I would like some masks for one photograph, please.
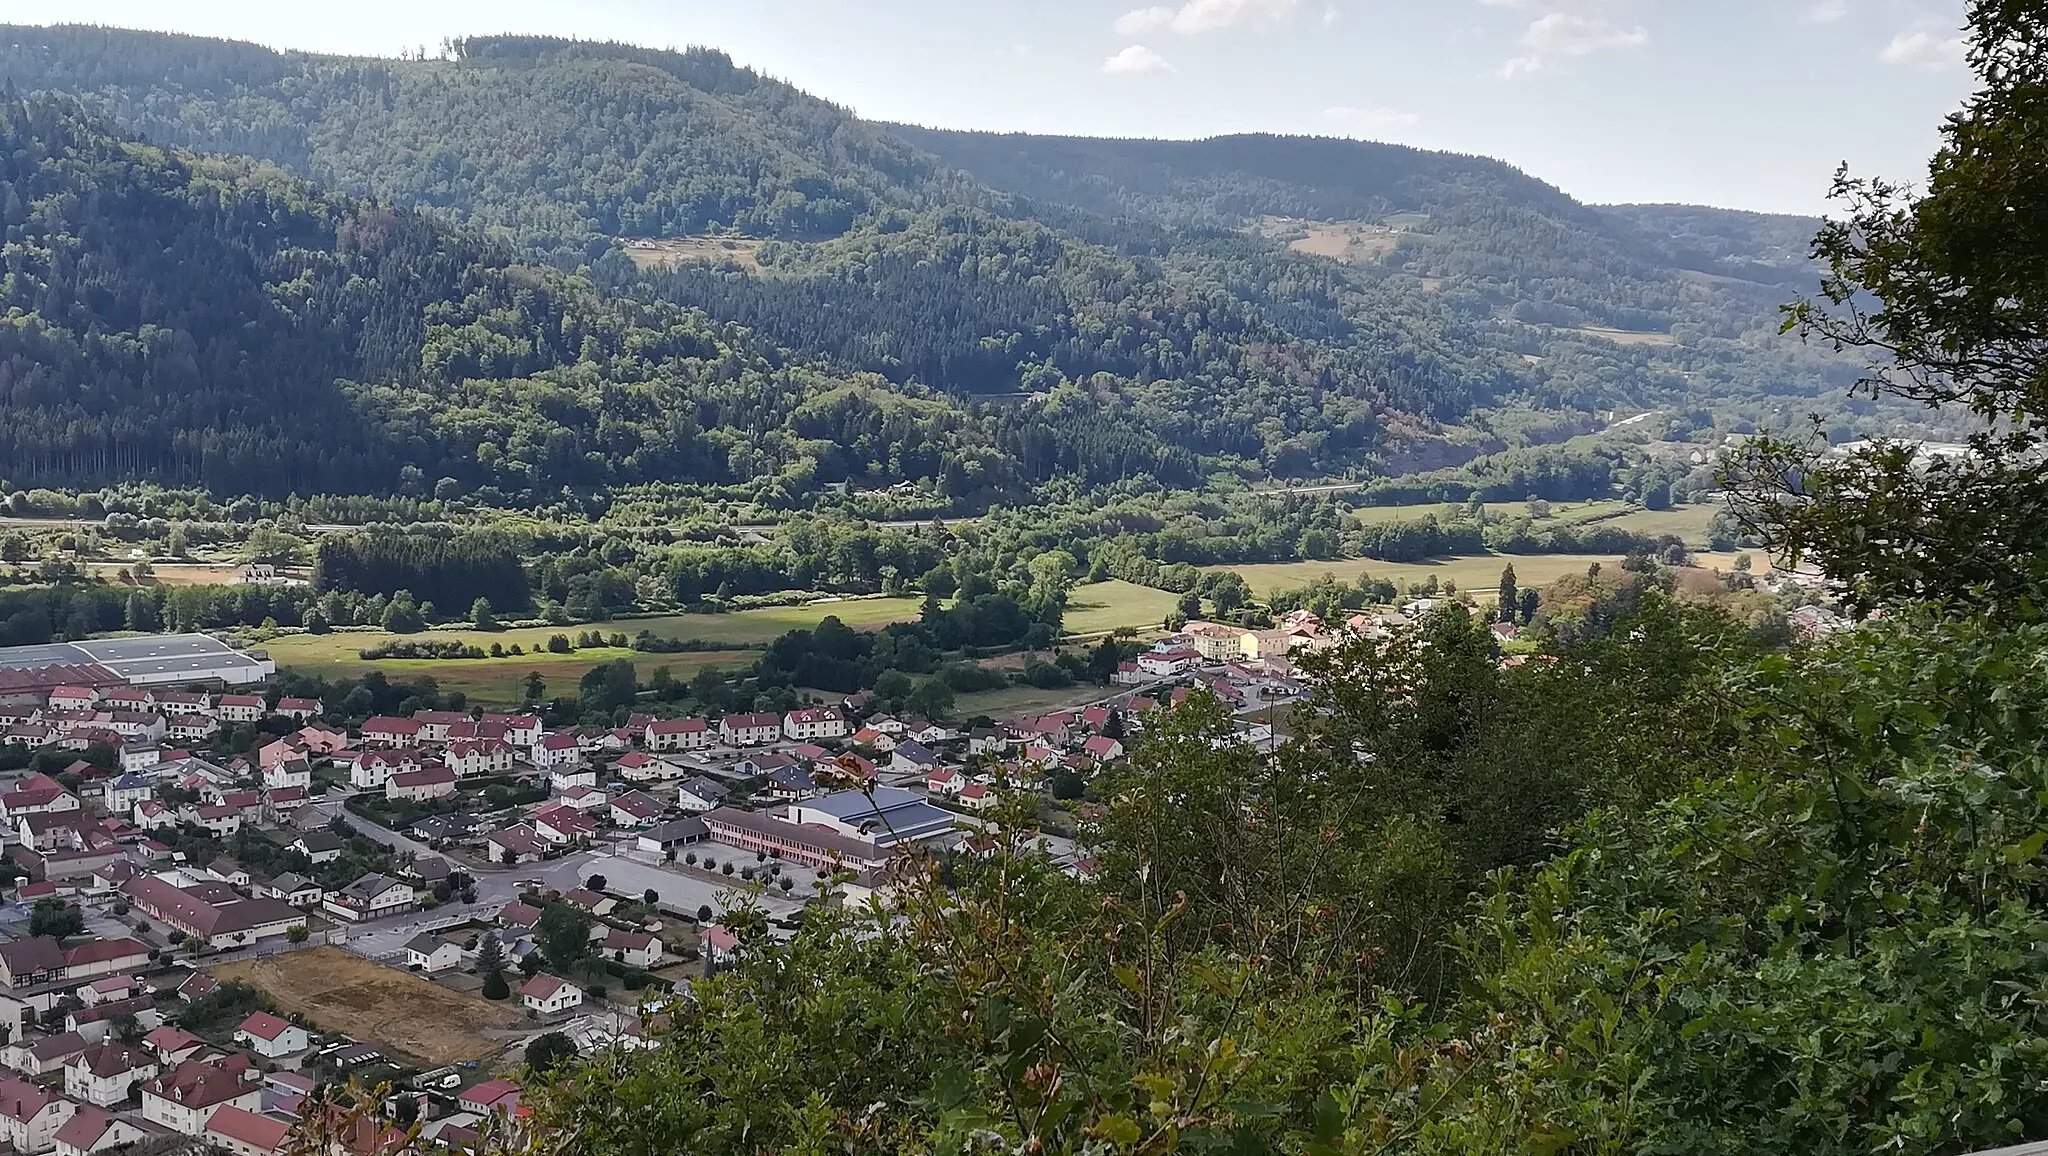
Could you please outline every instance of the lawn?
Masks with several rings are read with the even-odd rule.
[[[510,1037],[527,1026],[517,1008],[456,993],[419,977],[372,963],[337,948],[325,946],[214,967],[211,973],[224,980],[240,980],[262,990],[287,1011],[302,1013],[323,1028],[381,1044],[421,1064],[436,1065],[481,1061],[499,1052]]]
[[[655,668],[666,666],[677,681],[687,681],[701,668],[714,664],[729,668],[749,665],[759,657],[758,651],[715,651],[662,654],[610,648],[590,648],[566,657],[548,654],[481,660],[386,659],[369,662],[353,659],[320,666],[293,664],[294,669],[336,677],[354,677],[370,669],[382,670],[389,677],[404,679],[433,676],[442,692],[463,692],[473,704],[508,706],[523,702],[525,676],[532,671],[542,675],[546,696],[573,694],[579,679],[594,666],[622,657],[635,664],[644,682]]]
[[[1122,627],[1158,627],[1175,608],[1178,596],[1170,592],[1116,580],[1075,587],[1071,593],[1063,625],[1069,634],[1082,635],[1106,632]]]

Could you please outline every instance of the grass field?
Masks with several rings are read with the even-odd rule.
[[[1103,698],[1108,693],[1104,687],[1091,685],[1079,685],[1065,688],[1043,689],[1025,686],[958,695],[952,715],[962,719],[985,715],[993,719],[1002,720],[1024,715],[1048,713]]]
[[[1712,503],[1690,504],[1663,511],[1648,511],[1616,498],[1580,502],[1551,504],[1551,519],[1537,524],[1597,525],[1653,535],[1674,534],[1696,549],[1707,545],[1707,527],[1722,506]],[[1459,504],[1421,504],[1360,508],[1351,515],[1361,524],[1379,524],[1402,521],[1418,521],[1430,514],[1445,522],[1461,517],[1465,508]],[[1485,504],[1490,518],[1516,518],[1527,514],[1526,502],[1501,502]]]
[[[555,634],[575,635],[589,630],[632,635],[644,630],[660,637],[760,646],[793,629],[812,627],[833,614],[856,629],[872,629],[917,616],[920,602],[906,598],[872,598],[794,607],[776,607],[717,615],[678,615],[554,627],[510,629],[496,632],[438,630],[405,637],[418,640],[456,641],[481,647],[519,645],[528,653],[481,659],[361,659],[359,652],[398,637],[382,631],[283,635],[264,644],[278,666],[330,677],[356,677],[373,668],[393,677],[434,676],[444,691],[461,691],[478,703],[505,704],[520,702],[525,674],[538,670],[547,682],[550,694],[562,693],[594,665],[624,657],[647,670],[666,665],[679,680],[708,665],[734,666],[751,662],[757,655],[744,649],[656,654],[616,648],[589,648],[565,656],[545,651],[546,639]]]
[[[304,1014],[323,1028],[383,1044],[422,1064],[441,1065],[482,1060],[500,1051],[509,1037],[527,1026],[516,1008],[460,994],[413,975],[374,964],[334,947],[323,946],[277,956],[222,965],[211,970],[218,978],[244,981],[264,991],[285,1010]]]
[[[1116,580],[1078,587],[1072,591],[1063,625],[1069,634],[1087,634],[1104,632],[1123,627],[1157,627],[1175,608],[1178,596],[1170,592]]]
[[[1233,570],[1245,578],[1259,598],[1278,591],[1302,587],[1327,573],[1344,582],[1353,582],[1362,574],[1388,579],[1405,588],[1409,582],[1426,583],[1431,576],[1483,598],[1496,592],[1503,568],[1513,564],[1520,587],[1541,587],[1565,575],[1585,572],[1595,561],[1606,567],[1619,566],[1621,556],[1573,554],[1503,555],[1489,554],[1440,559],[1422,563],[1391,563],[1366,559],[1210,567],[1216,570]],[[1695,553],[1694,564],[1706,569],[1732,570],[1736,553]],[[1759,552],[1752,556],[1755,572],[1770,570],[1769,559]]]

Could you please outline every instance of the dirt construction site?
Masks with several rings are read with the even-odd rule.
[[[222,980],[238,980],[265,991],[283,1009],[303,1015],[325,1031],[343,1033],[355,1039],[375,1043],[416,1062],[433,1066],[486,1059],[530,1029],[515,1004],[497,1004],[449,990],[420,977],[370,962],[333,947],[325,946],[215,967],[211,973]]]

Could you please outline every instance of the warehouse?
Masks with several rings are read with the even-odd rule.
[[[97,666],[126,683],[139,686],[179,685],[200,683],[235,686],[257,683],[275,672],[275,664],[262,652],[242,651],[206,634],[177,634],[0,648],[0,671],[31,672],[56,667]]]

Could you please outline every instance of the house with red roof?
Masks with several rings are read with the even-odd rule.
[[[584,993],[581,989],[556,976],[539,973],[519,988],[523,1007],[541,1016],[555,1015],[582,1005]]]
[[[228,1104],[216,1109],[208,1123],[205,1136],[236,1156],[273,1156],[283,1150],[293,1125],[285,1121]]]
[[[413,720],[384,716],[376,716],[366,720],[359,731],[365,744],[387,747],[411,746],[423,740],[422,735],[423,727],[421,723]]]
[[[435,765],[417,770],[392,774],[385,784],[385,797],[392,800],[421,801],[451,797],[457,793],[458,771],[449,766]]]
[[[54,1156],[83,1156],[125,1146],[146,1138],[149,1134],[137,1125],[95,1107],[81,1107],[54,1134]]]
[[[725,716],[720,722],[719,739],[730,746],[759,746],[773,743],[782,737],[783,721],[781,716],[771,713],[744,713]]]
[[[174,1132],[195,1136],[203,1134],[216,1111],[223,1106],[235,1106],[254,1113],[261,1108],[262,1074],[244,1054],[228,1053],[208,1059],[191,1059],[144,1083],[141,1090],[142,1118]]]
[[[28,1156],[54,1149],[56,1132],[73,1117],[79,1106],[57,1094],[20,1079],[0,1079],[0,1140],[9,1144],[14,1152]]]
[[[839,708],[826,706],[801,708],[789,712],[783,716],[782,733],[785,738],[798,741],[833,740],[845,738],[849,730],[845,715]]]
[[[126,1044],[110,1039],[86,1049],[70,1060],[64,1068],[64,1087],[67,1097],[104,1108],[116,1107],[128,1101],[134,1086],[159,1074],[161,1063],[152,1051],[140,1044]]]
[[[983,784],[974,783],[962,787],[957,796],[957,801],[960,806],[969,810],[978,811],[989,809],[997,805],[1000,799],[991,788]]]
[[[267,705],[261,695],[233,694],[223,694],[216,699],[215,710],[218,717],[225,721],[240,723],[252,723],[260,720],[266,712]]]
[[[493,1112],[508,1114],[516,1107],[521,1093],[521,1086],[510,1081],[496,1079],[484,1081],[458,1095],[458,1106],[462,1111],[480,1115],[487,1115]]]
[[[258,1011],[248,1016],[235,1030],[235,1039],[266,1059],[275,1059],[298,1054],[307,1050],[311,1042],[310,1034],[303,1028],[268,1012]]]
[[[1083,744],[1082,750],[1092,758],[1105,761],[1122,757],[1125,752],[1123,744],[1118,740],[1101,735],[1097,735],[1086,740]]]
[[[500,739],[475,739],[451,741],[444,758],[447,767],[463,778],[504,773],[512,769],[515,761],[515,752],[511,744]]]
[[[679,719],[649,722],[643,732],[643,743],[648,751],[681,751],[705,749],[715,744],[717,736],[710,724],[702,718],[692,717]]]
[[[578,768],[582,766],[585,757],[580,739],[574,730],[567,730],[547,735],[531,746],[530,757],[536,769],[547,770]]]

